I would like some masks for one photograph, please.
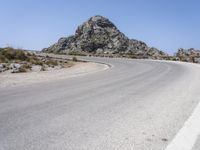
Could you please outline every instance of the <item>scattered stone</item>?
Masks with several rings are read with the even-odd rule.
[[[162,138],[161,140],[165,142],[169,141],[168,140],[167,138]]]

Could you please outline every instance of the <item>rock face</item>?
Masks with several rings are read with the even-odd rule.
[[[108,19],[104,17],[100,16],[94,16],[89,19],[89,20],[78,27],[75,33],[75,35],[68,37],[60,38],[57,43],[56,43],[48,48],[43,49],[43,52],[66,53],[64,54],[82,53],[89,54],[87,53],[98,54],[118,54],[122,55],[126,54],[133,56],[133,55],[138,57],[159,58],[165,57],[168,56],[164,53],[154,48],[150,48],[143,42],[137,40],[131,39],[130,39],[120,32],[114,24]]]
[[[180,48],[176,54],[176,56],[180,61],[191,62],[196,63],[200,63],[200,50],[197,50],[193,48],[187,49]]]

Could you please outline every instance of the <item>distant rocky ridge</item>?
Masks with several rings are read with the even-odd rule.
[[[194,49],[195,48],[185,49],[182,48],[178,49],[178,50],[176,54],[175,54],[178,59],[178,60],[187,62],[200,63],[200,50]]]
[[[48,48],[43,49],[42,51],[44,52],[68,54],[74,54],[85,55],[92,54],[100,56],[104,56],[106,55],[127,57],[138,58],[144,58],[161,59],[165,59],[169,56],[167,54],[157,49],[152,47],[148,47],[144,42],[133,39],[130,39],[117,29],[117,27],[108,19],[104,17],[100,16],[94,16],[89,19],[89,20],[78,27],[74,35],[67,37],[60,38],[57,43],[56,43]]]

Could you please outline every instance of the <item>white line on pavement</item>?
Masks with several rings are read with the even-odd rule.
[[[200,103],[199,103],[192,114],[189,118],[184,124],[184,125],[180,130],[175,137],[167,147],[165,150],[191,150],[193,147],[197,139],[199,134],[200,134]]]

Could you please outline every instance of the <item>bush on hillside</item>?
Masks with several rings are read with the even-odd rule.
[[[1,48],[0,51],[0,58],[2,62],[16,60],[23,61],[27,61],[28,57],[23,50],[15,49],[9,47],[7,48]]]
[[[73,56],[72,61],[77,62],[78,60],[75,56],[74,58]]]

